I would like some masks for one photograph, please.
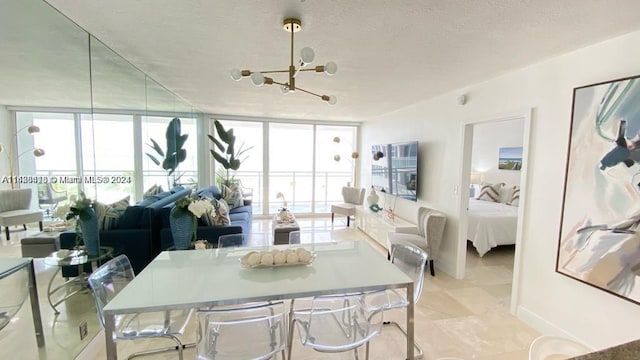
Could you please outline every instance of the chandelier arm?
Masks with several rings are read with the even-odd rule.
[[[267,71],[256,71],[263,74],[274,73],[287,73],[290,71],[288,70],[271,70]]]
[[[324,69],[320,71],[319,71],[314,67],[315,68],[310,68],[300,69],[297,71],[308,71],[319,72],[323,72],[324,70]]]
[[[288,87],[289,86],[288,83],[285,83],[274,81],[271,82],[274,84],[280,85]]]
[[[296,90],[298,90],[311,95],[318,97],[322,99],[323,97],[323,96],[313,92],[306,90],[303,89],[299,87],[296,87]]]

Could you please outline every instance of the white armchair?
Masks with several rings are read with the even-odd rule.
[[[356,212],[355,207],[358,205],[362,205],[364,201],[365,190],[364,188],[346,187],[342,187],[342,194],[344,203],[333,204],[331,208],[331,220],[333,224],[335,212],[336,213],[348,216],[347,217],[347,227],[351,226],[350,225],[350,217],[355,215]]]
[[[43,231],[43,215],[42,211],[30,209],[30,206],[32,193],[31,189],[27,188],[26,189],[8,190],[0,190],[0,229],[3,225],[5,228],[6,240],[10,240],[10,235],[9,226],[22,224],[25,231],[27,228],[26,223],[38,222],[40,231]]]
[[[434,264],[434,260],[438,259],[444,230],[446,223],[446,215],[439,211],[424,207],[420,207],[418,211],[417,224],[416,228],[398,228],[398,232],[389,232],[387,237],[388,249],[391,249],[393,244],[400,242],[408,242],[422,249],[427,253],[431,276],[435,276]]]

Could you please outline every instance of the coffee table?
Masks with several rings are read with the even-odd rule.
[[[274,240],[273,244],[276,245],[289,244],[289,233],[293,231],[299,231],[300,229],[299,225],[296,220],[294,215],[289,212],[290,217],[288,221],[280,221],[277,213],[273,219],[272,226],[274,234]]]
[[[98,255],[90,256],[82,250],[60,250],[52,253],[44,259],[44,264],[52,266],[58,266],[50,280],[47,290],[47,298],[50,305],[53,309],[55,314],[60,314],[56,306],[76,294],[86,291],[87,275],[84,270],[84,264],[101,261],[113,256],[113,247],[100,246]],[[52,285],[55,278],[63,266],[78,266],[78,276],[72,278],[52,290]],[[61,298],[54,303],[52,300],[52,295],[66,288],[71,285],[77,285],[78,288],[70,292],[68,292]]]

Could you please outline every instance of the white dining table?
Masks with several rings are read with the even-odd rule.
[[[228,248],[201,250],[167,251],[161,253],[126,287],[104,307],[107,359],[117,359],[117,348],[114,334],[115,316],[119,314],[149,312],[178,309],[205,308],[215,306],[240,304],[257,301],[281,300],[324,295],[401,288],[405,288],[409,304],[406,311],[407,323],[407,359],[414,359],[414,291],[412,279],[387,260],[385,256],[365,240],[290,246],[294,248],[303,247],[317,255],[311,265],[259,268],[241,268],[240,257],[251,251],[287,248],[291,245],[279,245],[260,248]]]
[[[40,347],[45,347],[45,341],[42,322],[35,276],[35,272],[33,262],[33,258],[0,258],[0,279],[10,276],[20,270],[26,268],[28,275],[28,281],[29,295],[36,338],[37,346]]]

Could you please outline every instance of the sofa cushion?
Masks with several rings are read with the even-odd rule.
[[[230,225],[231,221],[229,217],[228,206],[224,200],[213,199],[211,202],[213,206],[213,210],[208,211],[202,218],[206,226],[223,226]]]
[[[196,192],[197,195],[211,199],[221,199],[222,195],[220,189],[215,185],[214,185],[204,188],[201,189]]]
[[[224,200],[228,203],[230,210],[239,207],[244,206],[244,203],[241,190],[239,189],[237,185],[232,185],[229,187],[225,185],[222,185],[222,196]]]
[[[160,186],[156,184],[155,184],[145,191],[143,195],[143,199],[145,199],[149,197],[157,194],[163,192],[162,186]]]
[[[120,217],[118,221],[118,229],[139,229],[142,222],[142,218],[144,211],[144,207],[137,205],[135,206],[130,206],[126,208],[124,212]]]

